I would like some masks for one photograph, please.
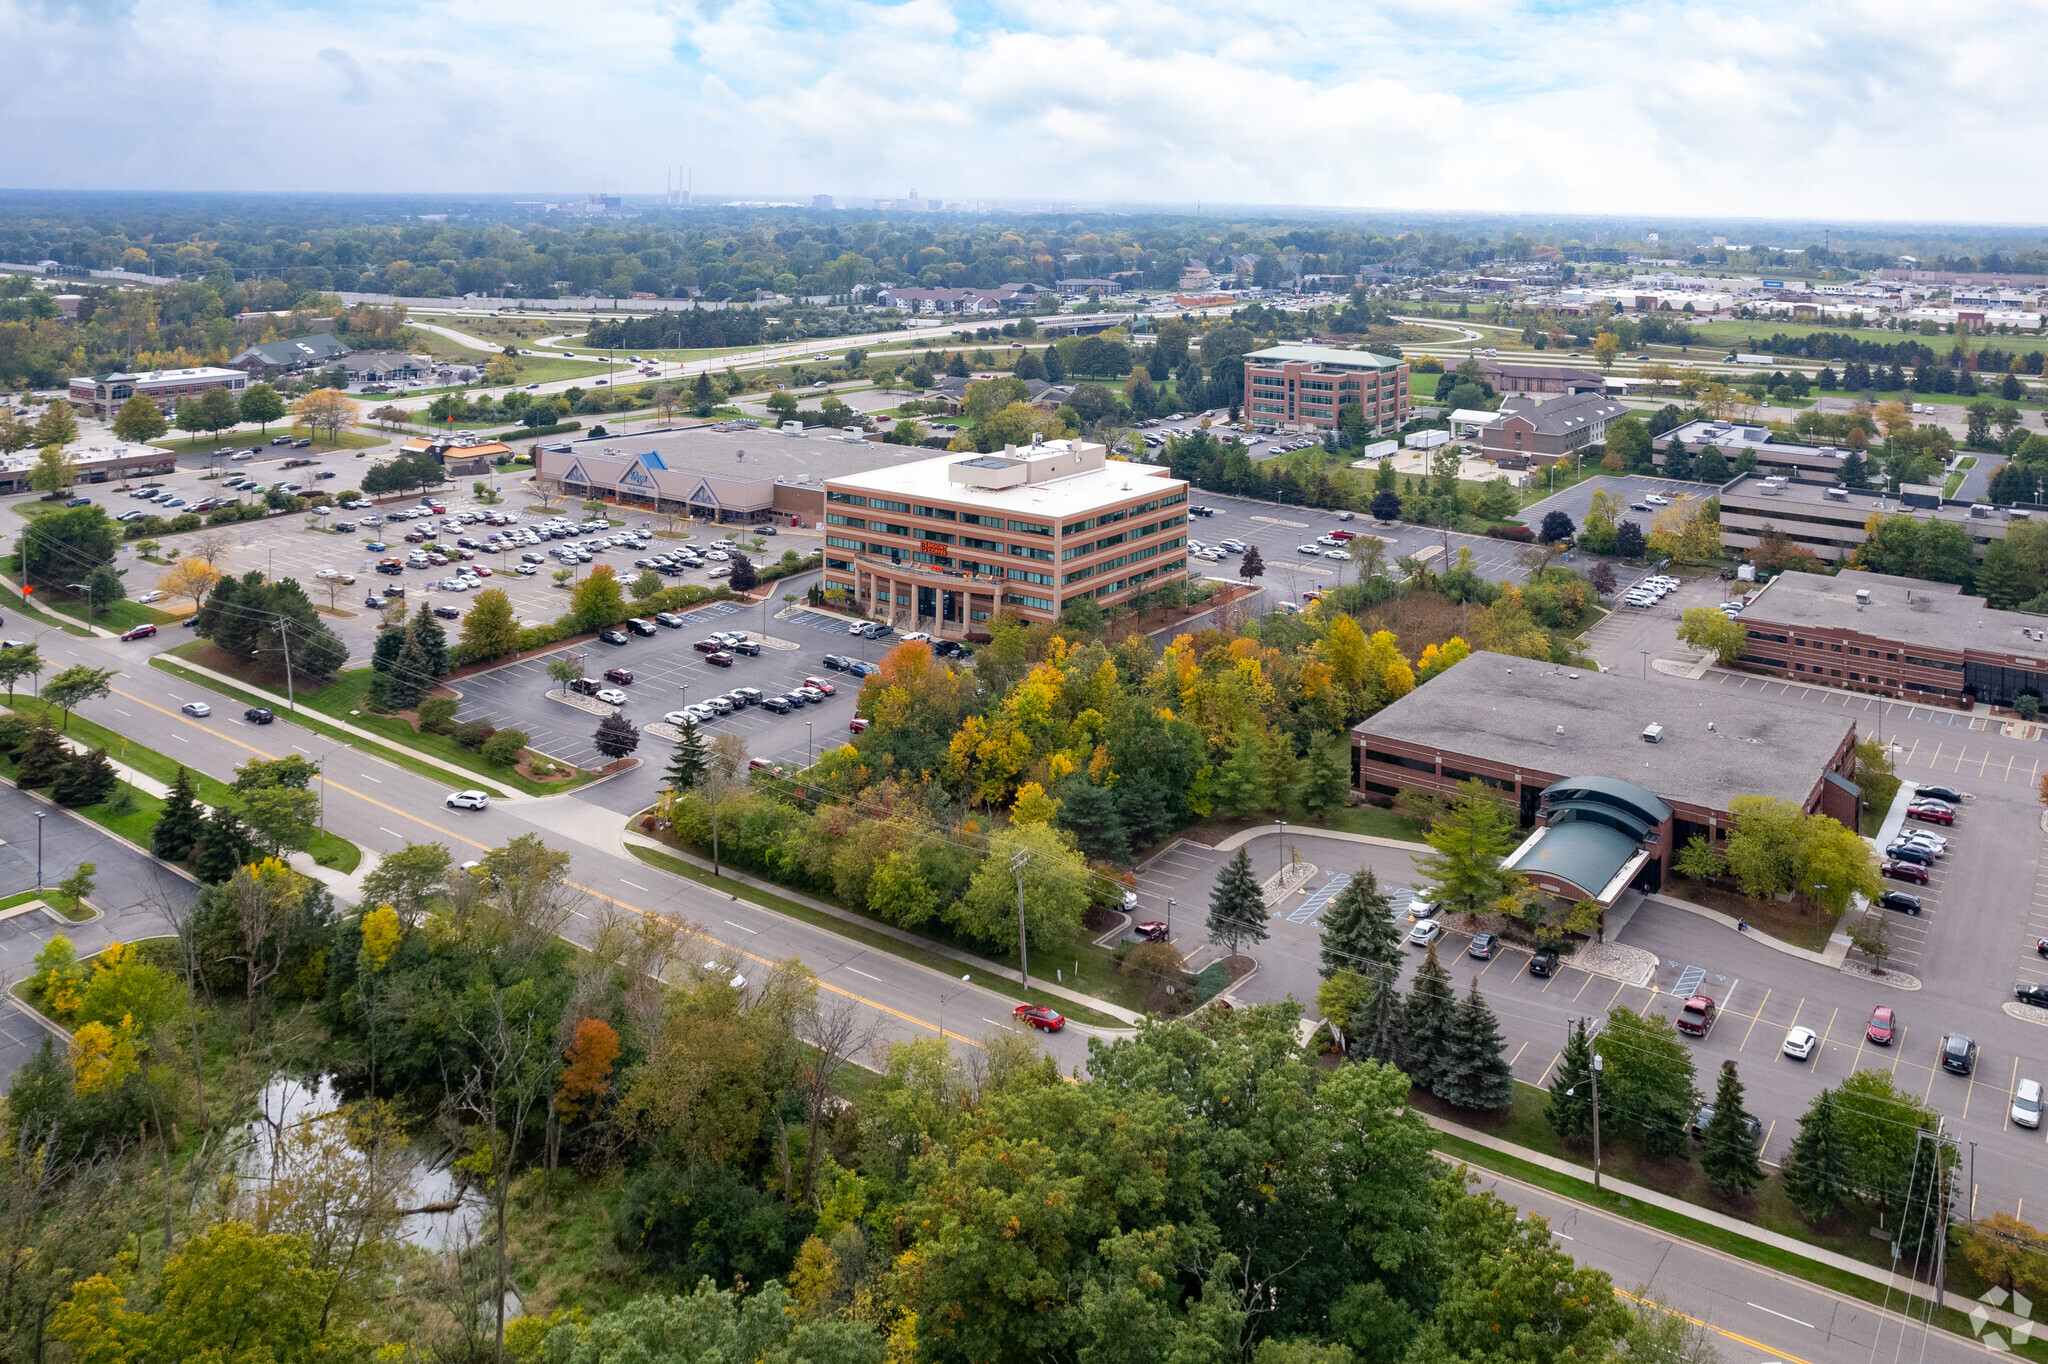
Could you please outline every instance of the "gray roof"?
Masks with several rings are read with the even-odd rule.
[[[717,432],[706,424],[655,432],[638,432],[575,440],[571,448],[578,453],[611,447],[624,456],[655,451],[669,470],[743,481],[778,479],[792,484],[804,481],[821,489],[826,478],[857,474],[931,458],[934,452],[924,447],[893,445],[871,441],[856,443],[835,439],[840,433],[815,427],[805,439],[783,436],[771,428]]]
[[[254,356],[268,366],[282,368],[321,363],[350,353],[351,349],[332,334],[316,333],[305,336],[262,343],[250,346],[237,359]]]
[[[1562,436],[1589,425],[1610,421],[1628,413],[1629,408],[1596,392],[1558,396],[1539,404],[1519,397],[1503,400],[1500,410],[1503,414],[1520,416],[1528,420],[1539,435]]]
[[[1741,617],[1752,630],[1777,625],[1796,628],[1854,631],[1880,638],[1957,651],[1969,649],[2040,657],[2047,649],[2026,639],[2020,631],[2041,624],[2041,617],[1992,609],[1985,598],[1963,595],[1959,585],[1851,570],[1832,577],[1801,573],[1782,573],[1759,591]],[[1859,610],[1857,589],[1870,591],[1870,602]]]
[[[1641,785],[1668,802],[1724,811],[1734,794],[1758,794],[1804,803],[1852,727],[1853,720],[1724,688],[1690,687],[1664,679],[1652,683],[1625,672],[1578,672],[1535,661],[1483,652],[1466,659],[1355,727],[1362,739],[1384,737],[1538,773],[1605,775]],[[1641,733],[1652,722],[1664,726],[1661,743],[1644,743]]]
[[[1571,821],[1546,829],[1543,835],[1515,865],[1514,870],[1528,877],[1554,877],[1568,882],[1590,895],[1598,896],[1639,851],[1637,842],[1614,828],[1590,822]]]
[[[1482,376],[1496,375],[1510,379],[1539,379],[1561,380],[1590,385],[1594,391],[1604,391],[1605,379],[1601,374],[1571,367],[1507,363],[1496,360],[1482,358],[1477,363]]]

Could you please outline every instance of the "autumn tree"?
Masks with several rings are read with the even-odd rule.
[[[343,428],[356,425],[360,415],[360,407],[335,389],[320,389],[306,395],[292,405],[291,411],[301,424],[316,433],[324,433],[330,444]]]
[[[156,588],[169,597],[190,598],[196,611],[223,576],[206,558],[193,556],[179,558],[157,581]]]
[[[144,394],[137,393],[125,401],[112,422],[112,434],[124,441],[146,443],[164,435],[168,429],[168,423],[156,402]]]

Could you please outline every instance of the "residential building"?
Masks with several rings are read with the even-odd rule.
[[[1976,702],[2009,707],[2020,693],[2048,699],[2048,631],[2037,627],[2042,617],[1992,609],[1984,598],[1963,595],[1960,585],[1848,570],[1834,576],[1782,573],[1756,592],[1741,615],[1749,640],[1742,664],[1783,678],[1898,698],[1913,703],[1968,708]]]
[[[230,365],[255,377],[268,377],[328,367],[351,353],[351,349],[330,333],[315,333],[304,336],[261,343],[249,347],[229,361]]]
[[[1706,709],[1667,686],[1621,672],[1580,672],[1522,658],[1482,652],[1469,657],[1358,725],[1352,731],[1354,787],[1373,795],[1392,795],[1405,788],[1448,794],[1474,778],[1514,806],[1529,837],[1507,861],[1541,889],[1567,902],[1590,898],[1610,907],[1628,887],[1654,892],[1671,873],[1671,858],[1695,836],[1720,845],[1727,837],[1731,798],[1745,794],[1772,796],[1854,826],[1858,795],[1852,784],[1857,729],[1850,715],[1796,707],[1738,691],[1718,692]]]
[[[1844,447],[1816,446],[1776,441],[1767,426],[1740,424],[1715,418],[1694,421],[1652,439],[1653,464],[1662,468],[1671,440],[1680,440],[1693,457],[1710,447],[1722,454],[1731,465],[1745,451],[1753,454],[1761,471],[1808,471],[1824,481],[1833,481],[1847,452]]]
[[[1606,379],[1602,374],[1571,368],[1537,365],[1503,363],[1497,360],[1481,358],[1476,362],[1482,379],[1501,395],[1509,395],[1602,393],[1606,391]]]
[[[1603,442],[1608,425],[1632,411],[1623,404],[1596,392],[1557,397],[1543,403],[1528,397],[1507,397],[1498,409],[1499,419],[1481,430],[1482,456],[1512,470],[1554,463]]]
[[[1102,444],[1035,440],[1031,445],[986,455],[948,455],[826,480],[825,589],[845,591],[859,610],[872,616],[951,637],[986,632],[988,619],[1005,610],[1047,622],[1084,597],[1109,607],[1186,577],[1187,484],[1161,466],[1108,460]]]
[[[1898,494],[1844,488],[1835,478],[1760,473],[1740,475],[1725,485],[1719,494],[1723,547],[1735,555],[1756,547],[1764,530],[1776,531],[1829,563],[1843,561],[1868,539],[1867,524],[1874,513],[1948,522],[1969,532],[1978,558],[1991,539],[2002,539],[2010,522],[2048,515],[2048,505],[2021,504],[2005,508],[1947,500],[1932,485],[1910,485]]]
[[[1362,408],[1368,430],[1375,435],[1396,432],[1410,419],[1409,367],[1406,361],[1365,351],[1287,342],[1245,356],[1246,413],[1254,424],[1303,431],[1334,430],[1341,408],[1355,402]]]
[[[926,404],[935,401],[944,403],[949,413],[957,416],[963,412],[968,387],[972,384],[1011,377],[1003,374],[983,373],[970,376],[942,376],[929,388],[922,391],[921,398]],[[1027,391],[1026,403],[1030,406],[1053,411],[1071,396],[1076,386],[1070,383],[1055,384],[1044,380],[1031,379],[1022,381]]]
[[[876,294],[880,306],[899,308],[913,313],[996,313],[1008,308],[1029,307],[1044,290],[1037,285],[1014,283],[991,289],[971,288],[935,288],[890,286]]]
[[[96,417],[107,418],[117,413],[122,404],[137,393],[150,397],[168,416],[180,398],[195,398],[212,388],[227,388],[239,398],[250,382],[249,375],[240,369],[209,367],[72,377],[67,396],[74,407],[88,410]]]

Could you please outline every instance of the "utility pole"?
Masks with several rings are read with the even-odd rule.
[[[1016,878],[1019,927],[1020,972],[1024,986],[1028,991],[1028,945],[1026,932],[1022,873],[1030,858],[1030,853],[1021,851],[1016,854],[1010,866]]]
[[[1945,1268],[1945,1255],[1950,1213],[1949,1202],[1949,1182],[1945,1165],[1944,1152],[1945,1115],[1939,1118],[1933,1144],[1935,1165],[1936,1195],[1939,1211],[1933,1281],[1935,1293],[1933,1311],[1937,1313],[1943,1309]]]
[[[289,651],[288,634],[289,618],[278,620],[277,626],[280,636],[287,675],[288,707],[295,713],[295,698]]]
[[[1598,1098],[1598,1080],[1604,1065],[1603,1057],[1596,1051],[1591,1059],[1591,1078],[1594,1161],[1594,1183],[1597,1190],[1601,1187],[1600,1124]]]

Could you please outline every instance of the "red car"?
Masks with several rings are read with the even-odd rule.
[[[817,677],[805,677],[802,684],[803,685],[815,688],[827,696],[836,695],[836,688],[831,682]]]
[[[1320,601],[1323,597],[1323,592],[1319,589],[1309,589],[1302,592],[1301,596],[1303,600],[1312,601]]]
[[[851,732],[858,733],[863,732],[870,728],[871,722],[866,718],[855,717],[849,721],[848,727]]]
[[[118,637],[123,641],[129,641],[154,636],[157,632],[157,626],[153,624],[141,624],[130,628]]]
[[[1066,1020],[1062,1014],[1048,1006],[1036,1005],[1017,1005],[1012,1015],[1036,1029],[1048,1032],[1057,1032],[1064,1028]]]
[[[1954,809],[1945,805],[1935,804],[1925,805],[1915,804],[1908,807],[1907,817],[1933,823],[1952,826],[1955,821]]]
[[[1903,861],[1885,860],[1881,865],[1881,875],[1926,886],[1929,882],[1929,873],[1927,868],[1915,863]]]
[[[622,685],[631,685],[635,680],[635,672],[622,668],[611,668],[606,670],[603,675],[605,680]]]
[[[493,570],[486,566],[479,565],[472,571],[482,577],[488,577],[493,576]]]
[[[1704,1038],[1711,1029],[1716,1018],[1717,1008],[1715,1001],[1702,994],[1696,994],[1686,1001],[1675,1021],[1678,1030],[1689,1035]]]
[[[1867,1038],[1873,1043],[1880,1045],[1890,1045],[1895,1038],[1896,1022],[1894,1011],[1890,1006],[1877,1006],[1874,1011],[1866,1032]]]
[[[707,639],[694,642],[693,648],[698,652],[710,654],[719,651],[722,647],[719,641]]]
[[[1168,925],[1163,921],[1146,921],[1135,924],[1133,931],[1144,938],[1148,942],[1167,942],[1169,938]]]
[[[1328,532],[1332,538],[1347,541],[1356,538],[1356,533],[1346,530],[1339,529]]]
[[[708,664],[720,667],[732,667],[734,662],[734,657],[731,653],[720,650],[709,653],[704,661]]]

